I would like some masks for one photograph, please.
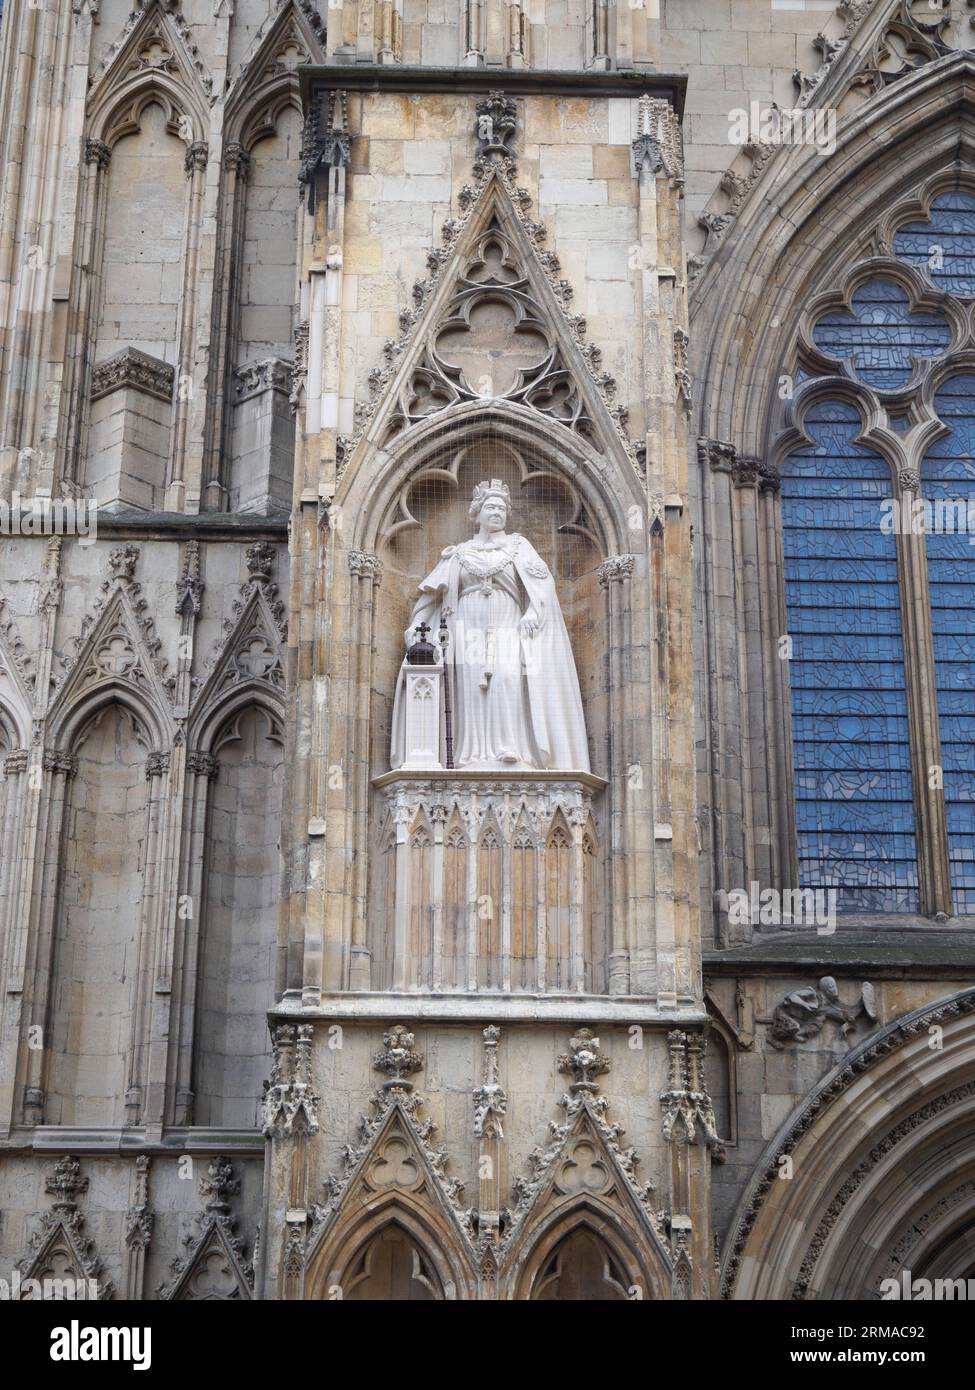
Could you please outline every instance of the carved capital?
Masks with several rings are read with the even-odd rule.
[[[754,487],[758,485],[760,470],[759,460],[751,458],[738,457],[734,460],[732,471],[733,481],[736,488]]]
[[[286,360],[275,357],[271,357],[236,368],[233,375],[235,399],[239,402],[268,391],[276,391],[290,396],[294,370],[293,364]]]
[[[78,761],[77,757],[61,750],[49,749],[42,754],[42,766],[45,771],[62,773],[67,779],[76,775],[78,767]]]
[[[205,752],[196,750],[188,753],[186,759],[187,772],[199,777],[204,777],[208,780],[212,780],[217,776],[219,769],[219,763],[217,758]]]
[[[90,137],[85,140],[84,158],[85,164],[96,164],[99,171],[105,171],[109,166],[111,158],[111,148],[104,141]]]
[[[251,161],[250,156],[242,144],[238,142],[231,142],[225,148],[223,158],[223,166],[225,171],[235,173],[238,179],[246,180],[249,174]]]
[[[712,471],[729,473],[733,472],[737,454],[735,447],[729,442],[699,436],[698,443],[698,458],[702,465],[710,467]]]
[[[120,352],[94,366],[92,375],[91,400],[96,400],[116,390],[129,388],[137,390],[168,403],[172,400],[175,369],[172,365],[128,346]]]
[[[781,475],[779,469],[773,465],[763,462],[759,462],[759,487],[761,492],[778,492],[781,485]]]
[[[605,589],[615,582],[623,582],[631,578],[635,564],[635,556],[631,554],[625,554],[607,558],[597,569],[597,575],[601,586]]]
[[[194,141],[187,147],[184,158],[184,168],[187,175],[191,177],[195,172],[205,170],[208,162],[208,144],[203,141]]]
[[[147,757],[145,767],[145,773],[147,780],[163,775],[168,772],[170,764],[170,756],[169,752],[152,751]]]
[[[10,777],[22,774],[28,768],[30,755],[28,749],[17,749],[10,752],[3,761],[5,777]]]
[[[359,550],[351,550],[348,554],[348,562],[349,572],[356,577],[365,578],[371,578],[376,588],[380,585],[383,572],[383,563],[378,556],[372,553]]]
[[[918,471],[911,469],[901,469],[898,474],[898,481],[902,491],[919,492],[921,485],[920,475]]]

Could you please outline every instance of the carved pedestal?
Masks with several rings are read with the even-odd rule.
[[[605,890],[596,806],[605,783],[595,776],[532,772],[504,774],[439,771],[422,776],[400,770],[373,781],[382,798],[378,855],[384,882],[373,896],[372,944],[373,988],[440,992],[485,990],[558,993],[606,991]]]

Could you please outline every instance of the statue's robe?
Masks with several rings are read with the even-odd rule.
[[[575,663],[553,579],[543,559],[524,537],[512,533],[506,540],[512,546],[514,567],[529,602],[525,612],[534,613],[539,626],[533,637],[518,635],[524,663],[530,731],[540,769],[589,772],[590,764],[581,697]],[[455,660],[464,659],[457,640],[457,620],[461,570],[457,545],[443,550],[440,562],[419,586],[420,596],[414,608],[407,638],[422,621],[431,628],[431,640],[437,640],[441,614],[445,617],[449,635],[446,670],[457,734],[463,722],[463,708],[458,708]],[[395,769],[405,761],[404,682],[401,669],[394,705],[390,763]]]

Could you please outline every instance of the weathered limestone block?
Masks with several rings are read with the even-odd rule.
[[[287,509],[291,504],[294,440],[294,421],[289,402],[293,364],[275,356],[237,368],[234,374],[234,399],[229,476],[229,510],[266,514]]]
[[[129,347],[96,365],[93,372],[90,444],[84,483],[101,505],[110,509],[137,508],[151,511],[162,506],[169,455],[174,375],[173,366],[139,350]]]

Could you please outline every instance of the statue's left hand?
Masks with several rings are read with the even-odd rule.
[[[530,611],[524,615],[520,621],[519,628],[523,637],[532,638],[537,634],[539,625],[537,617],[533,611]]]

